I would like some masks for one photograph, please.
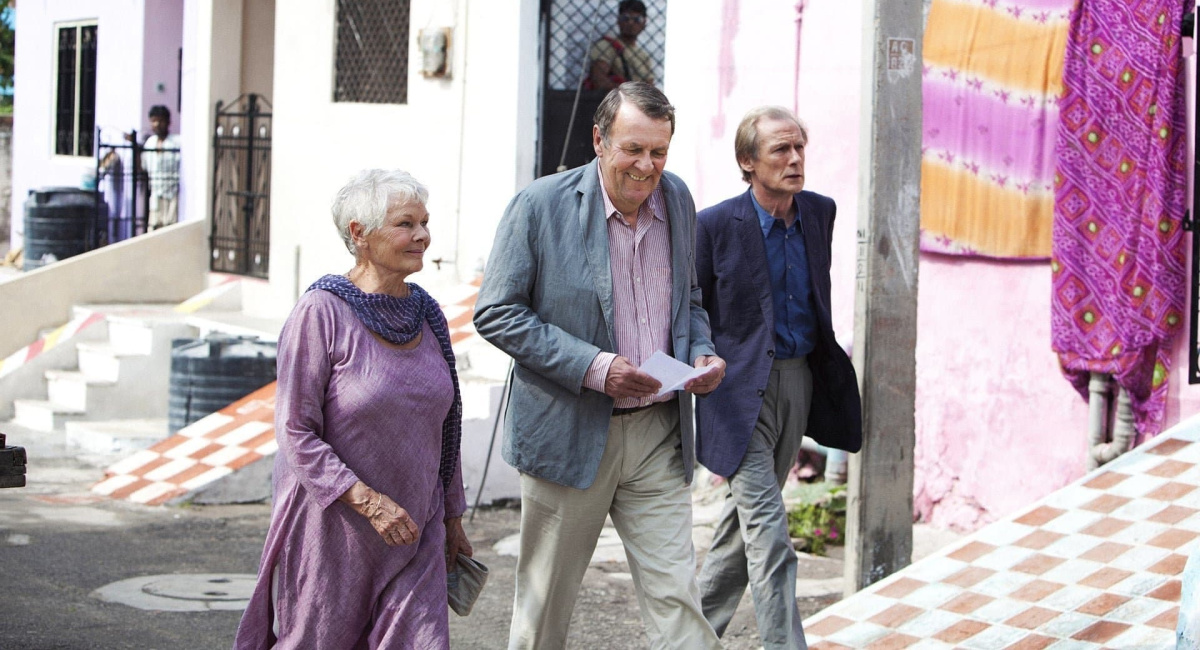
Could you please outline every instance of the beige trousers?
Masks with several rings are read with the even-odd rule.
[[[148,228],[152,230],[176,223],[178,219],[178,197],[165,198],[161,197],[151,196],[149,203]]]
[[[569,625],[577,594],[606,518],[610,516],[626,550],[644,625],[652,647],[686,650],[719,649],[720,641],[702,614],[695,574],[690,491],[683,478],[678,404],[670,402],[631,414],[611,417],[609,436],[594,484],[583,491],[522,474],[521,538],[509,649],[565,649]]]

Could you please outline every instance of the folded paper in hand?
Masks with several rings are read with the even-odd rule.
[[[682,389],[685,384],[692,379],[706,374],[714,370],[716,366],[707,366],[699,368],[694,368],[667,355],[661,351],[657,351],[639,367],[639,371],[651,376],[663,385],[655,397],[661,396],[667,393]]]
[[[486,583],[489,571],[485,565],[466,555],[459,553],[456,560],[454,570],[447,575],[448,585],[448,603],[452,610],[460,616],[468,616],[479,594]]]

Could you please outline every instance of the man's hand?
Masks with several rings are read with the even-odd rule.
[[[705,395],[716,389],[724,377],[726,365],[725,361],[717,356],[701,356],[696,358],[693,366],[697,368],[711,366],[715,366],[716,370],[711,371],[686,383],[683,389],[697,395]]]
[[[605,381],[604,392],[612,398],[644,398],[654,396],[661,387],[661,383],[649,375],[639,371],[629,360],[622,356],[617,356],[610,366]]]
[[[455,569],[455,565],[459,552],[469,557],[473,556],[473,549],[462,527],[462,517],[445,518],[446,540],[445,544],[446,552],[447,571],[452,573]]]

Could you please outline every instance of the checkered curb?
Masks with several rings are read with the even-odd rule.
[[[483,339],[477,333],[472,323],[475,303],[477,299],[481,279],[477,279],[468,284],[460,285],[457,289],[442,297],[448,300],[441,305],[448,322],[452,346],[458,355],[473,343]]]
[[[1200,531],[1200,426],[1187,431],[1161,436],[1010,518],[985,527],[954,547],[921,561],[827,609],[804,623],[812,650],[851,648],[977,648],[981,649],[1100,648],[1174,648],[1183,568]]]
[[[105,315],[93,312],[87,315],[79,317],[43,336],[31,344],[24,347],[0,361],[0,378],[10,374],[48,350],[52,349],[69,340],[83,330],[105,320]]]
[[[273,455],[278,449],[274,434],[274,408],[276,383],[272,382],[239,401],[182,429],[175,435],[112,465],[106,472],[106,478],[92,487],[92,493],[148,505],[161,505],[216,481],[254,462]]]
[[[216,299],[237,286],[241,279],[237,276],[229,276],[217,284],[204,290],[174,307],[174,311],[178,313],[192,314],[210,304]]]

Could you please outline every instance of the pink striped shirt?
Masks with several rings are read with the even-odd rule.
[[[602,351],[593,360],[584,378],[584,387],[603,392],[609,368],[617,355],[622,356],[638,367],[658,349],[671,355],[670,321],[672,280],[670,234],[661,183],[639,208],[636,230],[629,225],[610,200],[601,174],[601,185],[607,223],[613,294],[613,321],[616,338],[616,354]],[[622,398],[615,401],[614,408],[629,408],[672,399],[675,395],[669,394],[657,399]]]

